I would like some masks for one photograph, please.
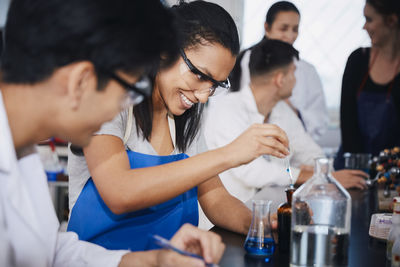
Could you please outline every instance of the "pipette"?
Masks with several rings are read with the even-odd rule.
[[[291,170],[290,165],[290,163],[288,157],[285,158],[286,166],[286,172],[288,173],[290,180],[290,184],[289,188],[294,188],[294,181]]]

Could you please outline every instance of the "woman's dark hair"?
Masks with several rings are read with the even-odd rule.
[[[176,16],[177,22],[177,28],[181,43],[181,48],[188,49],[207,43],[217,43],[230,50],[233,55],[237,55],[240,49],[238,33],[236,26],[232,18],[227,11],[220,6],[216,4],[204,1],[195,1],[187,3],[181,0],[178,5],[174,5],[171,9]],[[196,136],[200,126],[201,116],[204,108],[204,104],[196,103],[189,109],[179,116],[174,116],[175,120],[176,134],[176,146],[181,152],[185,152]],[[142,132],[144,138],[148,140],[151,134],[152,128],[152,105],[151,98],[147,98],[141,103],[134,107],[134,113],[137,130]]]
[[[231,84],[231,91],[234,92],[240,91],[241,78],[242,74],[241,67],[241,61],[244,55],[247,51],[251,52],[249,65],[250,75],[255,75],[269,72],[274,70],[288,65],[292,62],[294,58],[298,59],[299,55],[298,51],[291,45],[285,42],[279,40],[275,40],[263,38],[260,42],[249,48],[241,52],[239,55],[235,65],[229,77]]]
[[[76,0],[12,0],[9,9],[5,29],[4,47],[1,63],[2,80],[11,83],[36,83],[49,78],[56,69],[74,62],[87,60],[94,64],[100,84],[104,85],[109,79],[107,72],[123,71],[131,73],[157,67],[160,61],[161,54],[171,55],[171,61],[175,60],[179,50],[174,22],[174,17],[169,10],[162,5],[159,0],[143,1]]]
[[[300,13],[296,6],[292,3],[287,1],[281,1],[273,4],[269,9],[266,15],[266,19],[265,22],[270,25],[272,25],[276,18],[278,13],[283,12],[287,12],[291,11],[296,12],[300,17]]]
[[[384,16],[387,16],[395,14],[397,16],[398,20],[398,27],[400,27],[400,1],[398,0],[366,0],[366,4],[367,3],[373,7],[378,13]]]
[[[298,52],[292,45],[282,41],[278,40],[264,39],[252,48],[250,57],[249,66],[250,76],[254,76],[263,75],[269,73],[278,69],[284,68],[291,64],[295,58],[298,59]]]

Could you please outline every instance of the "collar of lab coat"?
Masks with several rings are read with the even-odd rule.
[[[0,132],[0,141],[1,145],[0,154],[0,172],[6,173],[10,173],[11,169],[11,166],[13,159],[16,160],[16,156],[12,141],[11,133],[9,129],[8,120],[4,106],[3,99],[1,91],[0,92],[0,129],[2,129]],[[11,143],[8,141],[11,140]]]
[[[11,131],[9,127],[8,120],[5,109],[2,95],[0,90],[0,166],[0,185],[1,189],[0,193],[4,194],[3,196],[15,211],[35,233],[40,233],[40,225],[31,202],[29,198],[29,194],[25,184],[21,176],[18,166],[18,162],[12,138]]]
[[[250,115],[252,119],[250,121],[254,123],[263,123],[265,118],[258,110],[255,98],[251,89],[249,85],[243,86],[240,92],[242,101],[244,102],[244,107],[247,109],[247,113]]]

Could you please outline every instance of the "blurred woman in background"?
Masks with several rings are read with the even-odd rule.
[[[369,153],[377,156],[381,150],[400,145],[400,77],[399,73],[400,65],[400,0],[367,0],[364,9],[364,14],[366,21],[363,27],[367,32],[371,40],[371,48],[360,48],[354,51],[348,59],[344,73],[342,83],[341,106],[340,113],[342,143],[335,161],[335,168],[344,168],[343,152],[358,153]]]

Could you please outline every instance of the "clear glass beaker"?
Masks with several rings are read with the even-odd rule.
[[[315,168],[313,177],[300,187],[296,191],[293,195],[292,210],[292,220],[291,241],[290,266],[348,266],[348,252],[351,221],[351,198],[348,192],[335,180],[331,174],[332,168],[332,161],[327,158],[318,158],[315,162]]]
[[[345,162],[344,168],[347,169],[354,169],[361,170],[369,174],[371,161],[372,157],[372,154],[366,153],[350,153],[348,152],[343,155]]]
[[[244,247],[246,251],[249,256],[261,257],[266,259],[268,262],[274,252],[275,247],[275,243],[271,232],[270,215],[270,207],[271,201],[261,200],[252,200],[252,220],[247,237],[245,242]]]

